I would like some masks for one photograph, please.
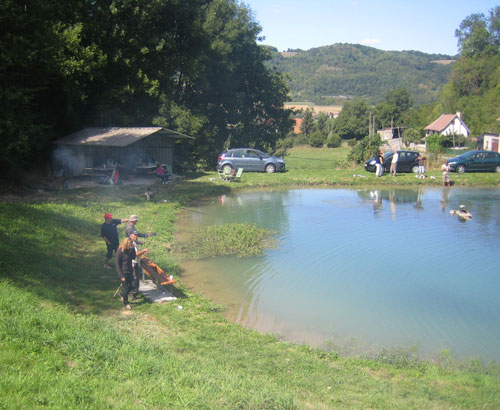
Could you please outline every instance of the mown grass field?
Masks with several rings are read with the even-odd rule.
[[[226,183],[219,180],[215,172],[190,176],[182,183],[154,186],[154,201],[145,202],[144,187],[120,185],[56,192],[4,193],[0,211],[0,409],[129,409],[409,409],[481,409],[500,408],[500,366],[495,363],[482,363],[478,360],[456,362],[446,351],[433,362],[419,361],[411,351],[396,350],[382,352],[376,357],[343,357],[332,350],[326,351],[284,342],[228,322],[220,314],[221,308],[182,286],[182,257],[175,251],[180,245],[174,239],[176,216],[197,198],[228,193],[232,190],[291,185],[317,185],[402,184],[441,183],[440,179],[417,180],[412,174],[378,179],[359,168],[345,168],[345,150],[293,149],[286,161],[290,172],[273,175],[245,173],[241,183]],[[160,304],[136,301],[131,312],[122,311],[120,299],[111,297],[119,284],[116,272],[103,268],[105,245],[98,235],[104,212],[112,212],[117,218],[139,213],[139,231],[156,231],[158,235],[147,240],[150,257],[178,279],[176,301]],[[499,186],[500,174],[466,174],[454,177],[457,184]],[[429,174],[439,176],[439,172],[431,170]],[[364,173],[365,178],[352,176]]]

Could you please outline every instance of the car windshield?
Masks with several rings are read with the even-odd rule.
[[[466,159],[470,159],[474,154],[475,156],[476,152],[469,152],[467,153],[463,154],[459,157]]]
[[[387,158],[393,155],[393,152],[391,151],[389,151],[384,154],[384,158]]]
[[[267,154],[263,152],[257,150],[254,152],[258,153],[256,154],[262,158],[267,158],[271,157]]]

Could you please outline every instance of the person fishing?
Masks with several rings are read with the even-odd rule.
[[[119,245],[119,238],[117,228],[117,226],[124,222],[128,222],[128,219],[113,219],[113,215],[109,213],[105,213],[104,218],[105,222],[101,226],[101,236],[106,244],[107,250],[105,262],[104,267],[108,269],[113,269],[109,263],[109,262],[113,255],[116,251]]]
[[[136,252],[139,256],[140,254],[138,249],[138,245],[142,245],[145,243],[138,240],[138,237],[146,238],[155,235],[154,233],[150,233],[144,234],[137,232],[136,225],[139,220],[137,215],[134,214],[129,217],[128,223],[125,227],[125,235],[128,239],[133,233],[135,237],[133,241]],[[132,297],[135,299],[138,295],[139,297],[140,278],[142,274],[142,269],[138,259],[134,258],[133,263],[133,273],[134,279],[133,293]]]
[[[133,260],[135,260],[137,256],[148,253],[148,248],[137,252],[134,243],[137,238],[137,233],[131,233],[129,237],[125,238],[120,244],[116,253],[115,264],[118,276],[122,284],[122,289],[120,294],[125,307],[129,311],[131,308],[128,298],[129,293],[133,291],[135,287],[134,271],[133,266]]]
[[[128,222],[128,223],[125,227],[125,237],[129,237],[131,233],[136,233],[138,237],[144,238],[149,237],[150,237],[156,234],[152,233],[146,233],[148,234],[139,233],[136,227],[136,225],[139,220],[138,216],[134,214],[129,217]],[[145,243],[143,242],[137,241],[138,242],[136,243],[141,245]]]

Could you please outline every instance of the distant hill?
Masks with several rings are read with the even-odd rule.
[[[410,92],[416,105],[436,100],[443,86],[450,80],[453,64],[453,57],[439,54],[428,54],[417,51],[385,51],[366,46],[350,44],[335,44],[305,51],[298,49],[280,53],[277,49],[270,47],[272,58],[271,64],[290,76],[290,101],[311,101],[317,104],[343,104],[347,99],[357,97],[366,97],[370,103],[374,104],[383,100],[388,91],[403,87]]]

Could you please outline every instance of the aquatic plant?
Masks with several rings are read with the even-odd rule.
[[[277,246],[277,241],[273,239],[274,231],[258,227],[254,224],[243,223],[239,224],[231,223],[229,224],[213,225],[193,232],[193,233],[183,246],[184,251],[194,258],[205,258],[209,257],[235,255],[239,257],[246,257],[260,255],[267,249],[273,248]]]

